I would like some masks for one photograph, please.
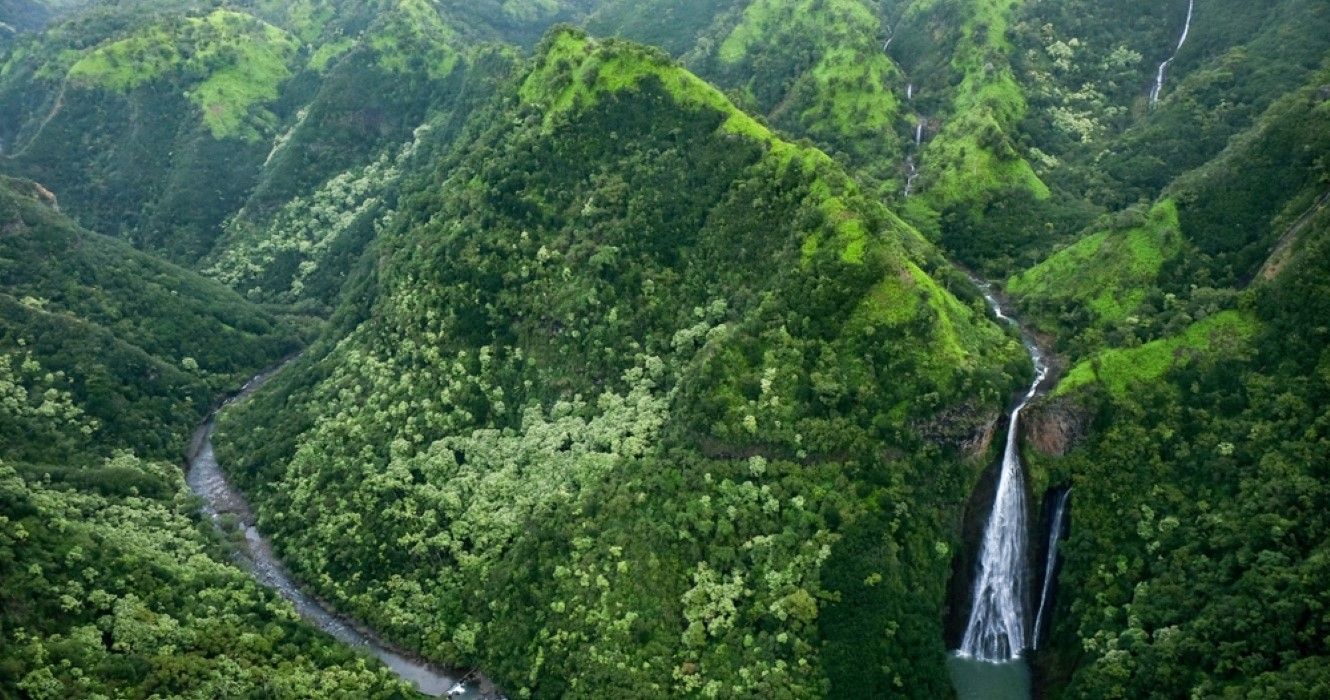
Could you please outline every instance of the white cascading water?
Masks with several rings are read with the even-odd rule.
[[[1152,107],[1159,101],[1168,67],[1174,62],[1187,40],[1190,30],[1194,13],[1194,6],[1195,0],[1189,0],[1188,10],[1183,30],[1178,43],[1172,55],[1159,65],[1154,85],[1151,91],[1149,100]]]
[[[1058,554],[1058,545],[1064,526],[1066,509],[1072,489],[1068,488],[1060,494],[1049,522],[1049,535],[1040,600],[1035,620],[1034,627],[1033,650],[1039,650],[1044,617],[1051,592]]]
[[[907,157],[906,164],[907,175],[903,193],[904,198],[912,196],[914,184],[919,174],[917,166],[915,162],[915,157],[912,155]]]
[[[1049,370],[1043,354],[1035,343],[1027,338],[1024,343],[1035,365],[1036,376],[1028,391],[1011,412],[998,487],[981,545],[978,574],[973,587],[971,611],[959,651],[961,655],[989,662],[1002,662],[1017,658],[1027,649],[1028,614],[1027,569],[1028,547],[1026,489],[1017,440],[1020,413],[1038,391]],[[983,286],[986,298],[1000,320],[1010,321],[989,289]]]
[[[923,120],[919,120],[916,125],[915,140],[915,146],[920,146],[922,142],[924,125]]]

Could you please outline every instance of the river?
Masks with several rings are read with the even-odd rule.
[[[230,514],[237,518],[244,533],[239,562],[259,583],[274,590],[291,603],[302,617],[315,627],[329,634],[341,642],[376,658],[400,678],[409,682],[425,695],[479,700],[502,697],[485,677],[475,672],[457,673],[414,658],[380,640],[374,633],[338,614],[305,592],[295,583],[274,553],[271,544],[255,526],[252,511],[244,495],[229,483],[216,458],[211,439],[216,427],[217,413],[227,406],[244,399],[259,389],[281,369],[283,365],[254,377],[236,394],[210,415],[196,431],[189,450],[186,480],[189,486],[203,500],[202,513],[220,527],[221,515]]]

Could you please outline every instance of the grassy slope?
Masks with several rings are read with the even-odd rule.
[[[744,96],[746,106],[766,115],[771,122],[785,130],[810,137],[829,151],[845,155],[845,159],[876,182],[892,182],[898,175],[900,144],[909,128],[903,117],[899,94],[904,90],[899,70],[881,50],[881,28],[876,6],[861,0],[835,0],[828,2],[765,0],[746,4],[696,0],[685,7],[665,2],[644,11],[635,4],[610,3],[600,8],[590,21],[593,29],[660,44],[687,58],[686,62],[703,76]],[[642,16],[667,15],[676,19],[668,25],[642,21]]]
[[[1087,307],[1093,314],[1095,324],[1111,324],[1121,321],[1135,311],[1151,288],[1158,283],[1159,275],[1165,261],[1182,250],[1177,208],[1171,200],[1165,200],[1151,209],[1144,223],[1124,230],[1103,231],[1084,237],[1034,267],[1010,278],[1007,289],[1018,298],[1035,300],[1053,306],[1077,305]]]
[[[598,94],[630,89],[649,76],[659,81],[680,106],[714,109],[726,115],[720,129],[764,144],[778,171],[792,167],[815,172],[828,172],[829,177],[815,181],[810,198],[831,225],[828,229],[810,231],[801,246],[805,263],[824,246],[832,246],[843,262],[862,265],[871,236],[863,220],[848,207],[845,199],[859,197],[857,185],[838,175],[829,175],[836,166],[822,151],[786,143],[743,112],[736,110],[718,90],[689,72],[679,70],[663,55],[624,50],[587,40],[571,32],[559,33],[521,89],[523,99],[543,106],[547,123],[573,110],[584,109],[593,104]],[[912,261],[907,261],[902,243],[920,244],[920,236],[894,215],[888,212],[887,240],[878,242],[900,268],[883,282],[866,306],[867,321],[884,320],[900,323],[916,318],[918,311],[913,298],[927,299],[943,329],[941,350],[960,363],[967,360],[985,342],[968,335],[963,346],[959,329],[974,324],[974,313],[945,292]],[[553,73],[568,63],[578,67],[572,75],[554,77]]]
[[[961,78],[952,100],[950,114],[937,136],[927,146],[924,161],[929,179],[928,194],[930,202],[939,209],[980,200],[987,194],[1008,188],[1028,191],[1038,198],[1048,197],[1048,189],[1016,149],[1013,140],[1018,125],[1026,111],[1025,97],[1010,68],[1010,55],[1013,49],[1006,35],[1009,18],[1018,3],[1013,0],[978,0],[966,4],[962,34],[951,61],[952,72]]]
[[[1226,311],[1193,324],[1180,335],[1153,341],[1135,348],[1105,350],[1073,366],[1059,384],[1055,395],[1068,394],[1096,382],[1101,383],[1111,394],[1123,396],[1137,383],[1156,381],[1164,377],[1167,372],[1199,355],[1227,355],[1239,352],[1237,348],[1257,334],[1260,326],[1252,316],[1236,311]]]
[[[723,65],[730,67],[756,59],[758,55],[774,53],[780,45],[795,36],[812,34],[814,45],[821,49],[810,70],[798,78],[806,86],[793,88],[791,92],[806,90],[799,98],[799,123],[812,137],[830,140],[888,139],[895,129],[900,105],[892,90],[899,82],[899,72],[877,46],[879,20],[870,6],[851,0],[817,3],[810,1],[790,3],[777,0],[760,0],[747,6],[739,23],[719,46],[717,56]]]
[[[377,55],[379,64],[391,73],[405,73],[415,65],[423,64],[427,75],[432,78],[447,77],[459,63],[461,57],[456,46],[458,39],[456,30],[445,21],[434,6],[425,0],[395,0],[384,15],[386,19],[373,33],[368,42]]]
[[[87,52],[71,67],[67,78],[77,84],[124,91],[176,74],[185,76],[193,103],[200,109],[202,119],[216,139],[239,136],[250,139],[259,138],[259,132],[246,123],[253,107],[277,99],[280,85],[292,76],[290,65],[299,43],[282,30],[242,13],[220,9],[205,16],[185,18],[179,26],[155,25]]]

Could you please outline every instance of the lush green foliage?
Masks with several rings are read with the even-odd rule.
[[[1092,234],[1012,280],[1011,288],[1047,327],[1059,329],[1063,347],[1078,360],[1058,388],[1059,402],[1073,401],[1094,417],[1080,448],[1041,465],[1051,480],[1074,484],[1073,532],[1063,551],[1067,557],[1053,648],[1042,660],[1053,687],[1071,697],[1317,697],[1327,692],[1325,550],[1330,533],[1323,515],[1327,493],[1327,330],[1318,310],[1326,292],[1327,218],[1327,73],[1307,74],[1308,85],[1276,100],[1212,161],[1175,179],[1142,227],[1131,211],[1117,217],[1119,231]],[[1207,149],[1206,136],[1197,136],[1186,147]],[[1164,224],[1169,236],[1152,235],[1153,222]],[[1296,42],[1285,54],[1306,48]]]
[[[275,100],[281,83],[291,76],[287,66],[296,47],[293,39],[279,29],[241,13],[219,10],[203,17],[184,19],[182,23],[153,26],[126,38],[111,42],[84,55],[70,69],[67,79],[77,84],[126,91],[179,71],[199,81],[191,86],[190,97],[202,113],[203,120],[215,138],[238,135],[251,140],[259,137],[259,130],[245,124],[254,105]]]
[[[302,624],[292,608],[227,560],[214,535],[199,526],[194,505],[177,466],[142,461],[125,452],[97,464],[64,467],[0,463],[0,634],[0,695],[41,699],[128,696],[209,697],[324,697],[407,698],[416,694],[404,683]]]
[[[295,347],[289,324],[243,300],[278,301],[332,317],[303,359],[225,422],[224,452],[294,570],[315,591],[425,656],[481,666],[517,696],[945,696],[942,627],[948,575],[973,544],[961,540],[961,512],[985,462],[986,435],[1025,363],[1017,342],[987,321],[982,302],[932,245],[997,278],[1068,365],[1055,398],[1031,410],[1034,446],[1061,429],[1071,454],[1033,459],[1035,484],[1073,483],[1073,520],[1051,648],[1034,659],[1050,697],[1317,697],[1326,694],[1326,333],[1322,317],[1330,208],[1330,19],[1321,0],[1206,0],[1152,107],[1154,71],[1176,48],[1187,2],[958,0],[574,0],[137,2],[101,4],[33,35],[0,30],[0,169],[43,181],[79,221],[203,270],[242,296],[71,225],[29,183],[0,182],[0,460],[0,495],[22,512],[24,538],[0,541],[5,567],[3,692],[79,694],[367,695],[399,689],[307,633],[228,565],[191,520],[176,477],[136,458],[172,456],[217,391]],[[645,42],[666,52],[558,29],[528,58],[499,40],[529,47],[557,20]],[[36,27],[59,4],[0,0],[0,14]],[[111,597],[79,596],[93,582]]]
[[[0,320],[0,350],[6,358],[7,382],[23,393],[41,427],[18,419],[4,422],[0,456],[60,460],[86,450],[89,433],[102,445],[126,447],[156,457],[175,454],[215,395],[298,345],[291,328],[268,313],[246,303],[230,290],[115,241],[80,229],[53,210],[35,184],[4,178],[0,180]],[[56,398],[44,409],[49,394],[70,399],[87,420],[49,423],[46,413],[64,414],[65,398]]]
[[[907,226],[868,199],[822,153],[782,141],[727,103],[719,93],[657,53],[564,30],[550,36],[511,102],[477,118],[484,131],[435,166],[381,237],[370,307],[344,339],[335,331],[274,391],[226,417],[222,445],[296,572],[320,592],[426,656],[479,664],[515,693],[657,695],[676,685],[703,695],[810,696],[838,687],[942,688],[940,614],[957,513],[912,509],[917,491],[959,504],[972,471],[955,447],[995,414],[1022,360],[1018,345],[930,277],[947,274],[930,248]],[[877,622],[897,628],[901,645],[883,644],[841,600],[891,602]],[[866,650],[879,670],[862,673]]]
[[[1213,697],[1318,697],[1326,692],[1327,636],[1327,523],[1330,374],[1325,324],[1308,300],[1326,295],[1327,229],[1321,219],[1317,236],[1278,278],[1254,292],[1252,310],[1264,320],[1259,326],[1238,326],[1249,341],[1211,346],[1158,372],[1157,360],[1138,356],[1116,360],[1126,372],[1109,381],[1110,393],[1089,395],[1098,405],[1103,425],[1085,447],[1053,466],[1060,477],[1075,483],[1075,527],[1064,551],[1069,559],[1061,584],[1067,600],[1060,613],[1057,671],[1071,675],[1067,694],[1076,697],[1200,696]],[[1175,347],[1193,344],[1199,329],[1169,344]],[[1133,353],[1157,352],[1148,345]]]
[[[242,211],[248,225],[267,227],[274,210],[351,169],[365,167],[411,140],[412,131],[437,110],[458,109],[459,95],[475,92],[492,75],[482,70],[476,88],[465,84],[464,40],[432,5],[419,1],[386,3],[377,12],[312,1],[274,7],[262,2],[250,9],[264,20],[233,8],[199,14],[177,2],[146,19],[139,4],[107,9],[71,21],[0,54],[0,130],[9,171],[36,179],[59,193],[67,209],[90,228],[130,238],[137,245],[190,265],[212,253],[223,233],[223,223]]]
[[[302,624],[293,609],[232,564],[209,526],[202,526],[178,465],[143,460],[178,458],[189,435],[218,394],[296,346],[291,328],[221,286],[111,240],[79,229],[56,212],[50,195],[34,183],[4,178],[0,180],[0,696],[35,698],[148,696],[195,697],[410,697],[415,694],[389,674]]]

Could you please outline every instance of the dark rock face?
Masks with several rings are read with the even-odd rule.
[[[1043,455],[1058,457],[1064,456],[1077,446],[1087,433],[1091,419],[1091,412],[1072,399],[1065,397],[1055,397],[1042,399],[1028,408],[1023,417],[1024,444]]]
[[[970,404],[964,404],[945,410],[926,423],[916,423],[913,427],[924,440],[945,448],[956,448],[966,459],[977,459],[984,457],[989,450],[1001,416],[997,412],[981,410]]]

